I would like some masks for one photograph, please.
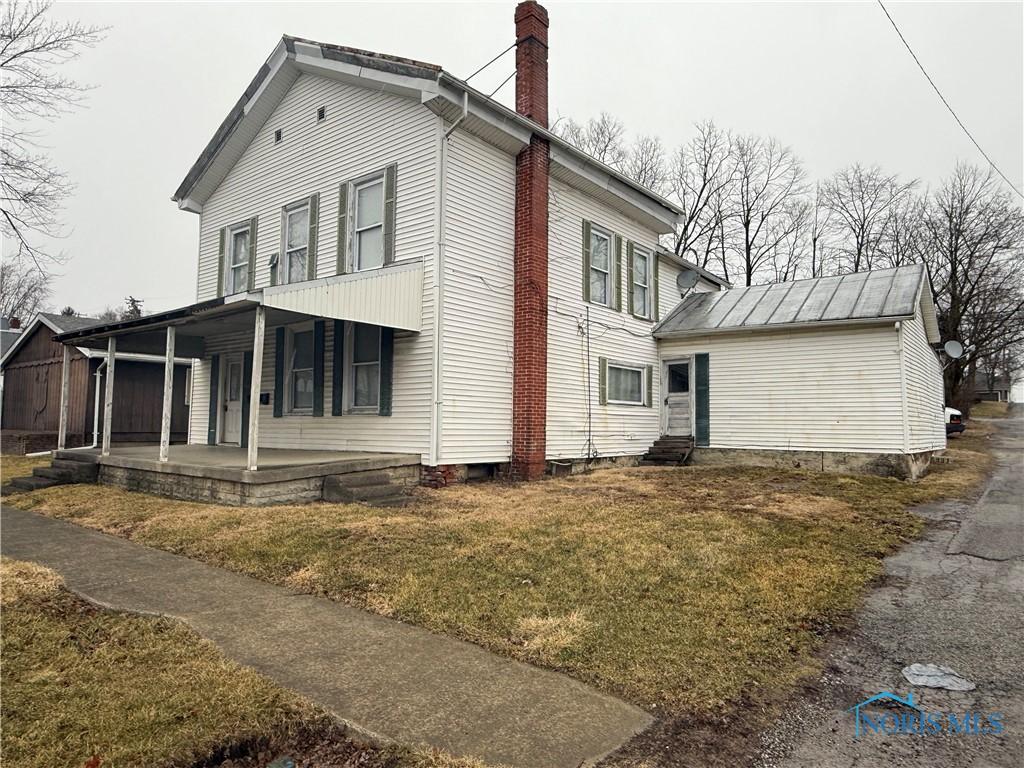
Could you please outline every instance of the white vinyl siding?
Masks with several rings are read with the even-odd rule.
[[[217,289],[218,233],[221,228],[255,216],[269,224],[257,239],[255,285],[257,289],[270,285],[270,256],[278,252],[282,271],[285,267],[278,227],[284,206],[319,193],[317,277],[336,275],[339,184],[368,176],[393,163],[397,164],[395,261],[422,260],[423,288],[421,333],[395,333],[392,417],[368,413],[331,417],[331,394],[333,321],[326,320],[324,416],[272,416],[272,405],[260,408],[260,447],[409,452],[428,457],[432,398],[433,332],[433,262],[437,240],[437,153],[440,119],[417,101],[305,74],[300,76],[221,184],[205,204],[201,215],[197,301],[215,297]],[[197,366],[191,420],[190,441],[205,444],[208,413],[209,357]],[[206,355],[252,348],[251,333],[209,338]],[[274,331],[269,326],[264,349],[263,392],[274,390]],[[312,117],[321,105],[331,118],[319,124]],[[275,146],[272,133],[283,128],[285,140]]]
[[[727,448],[902,453],[903,447],[899,334],[891,324],[858,328],[829,327],[797,331],[709,335],[702,337],[660,341],[662,359],[673,360],[699,353],[709,354],[710,447]]]
[[[904,352],[904,373],[906,385],[909,448],[911,452],[945,449],[946,445],[944,403],[944,389],[941,368],[937,355],[928,343],[923,322],[919,315],[903,324],[902,329]]]
[[[622,280],[621,311],[583,301],[580,288],[583,261],[580,237],[583,219],[598,223],[605,229],[650,251],[658,241],[656,233],[557,179],[551,179],[549,210],[549,277],[547,423],[547,458],[552,459],[583,458],[588,452],[588,396],[593,447],[602,456],[643,454],[659,436],[659,409],[612,403],[600,405],[599,381],[600,357],[641,367],[657,366],[658,354],[651,323],[631,316],[624,308],[628,280]],[[662,295],[673,292],[675,275],[659,274]],[[586,337],[579,333],[589,307],[591,326],[589,352]],[[654,403],[659,403],[660,376],[652,377]],[[614,291],[616,281],[612,279],[609,284]]]
[[[510,458],[512,419],[513,275],[515,188],[515,157],[459,129],[451,135],[447,145],[446,207],[447,211],[444,330],[444,358],[442,387],[443,415],[441,463],[506,462]],[[579,292],[578,276],[574,289]]]

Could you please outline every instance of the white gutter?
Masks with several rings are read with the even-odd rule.
[[[790,331],[845,326],[883,325],[899,321],[913,320],[913,315],[902,316],[855,318],[823,321],[819,320],[790,323],[766,324],[747,326],[732,326],[720,328],[708,328],[679,331],[660,331],[656,328],[652,330],[652,335],[659,340],[694,338],[722,334],[753,334],[774,331]]]

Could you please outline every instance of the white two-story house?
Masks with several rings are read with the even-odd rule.
[[[689,394],[688,363],[665,367],[653,329],[681,301],[677,278],[688,293],[729,288],[725,282],[660,248],[658,239],[674,230],[678,207],[614,171],[552,134],[548,127],[548,13],[530,0],[516,7],[516,109],[512,111],[435,65],[290,37],[282,38],[173,195],[180,208],[200,218],[196,304],[79,333],[74,342],[153,353],[171,349],[194,358],[189,443],[246,447],[247,471],[262,469],[259,451],[284,449],[414,455],[428,480],[439,484],[483,469],[506,468],[514,478],[533,479],[557,467],[604,457],[641,457],[661,435],[707,421],[713,400],[684,405],[681,420],[668,412],[671,379],[676,393]],[[707,388],[707,367],[692,370],[695,386]]]

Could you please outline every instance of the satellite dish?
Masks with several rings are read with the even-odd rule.
[[[964,348],[960,342],[954,340],[950,340],[944,343],[944,350],[947,356],[953,359],[958,359],[964,354]]]
[[[680,292],[684,293],[695,286],[699,276],[693,269],[685,269],[678,274],[676,280],[676,284]]]

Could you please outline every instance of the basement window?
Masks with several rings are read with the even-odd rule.
[[[317,110],[316,116],[317,122],[321,122],[325,120],[326,116],[326,110],[325,106],[320,106]]]
[[[274,143],[276,144],[281,142],[283,137],[282,129],[276,129],[274,133]]]

